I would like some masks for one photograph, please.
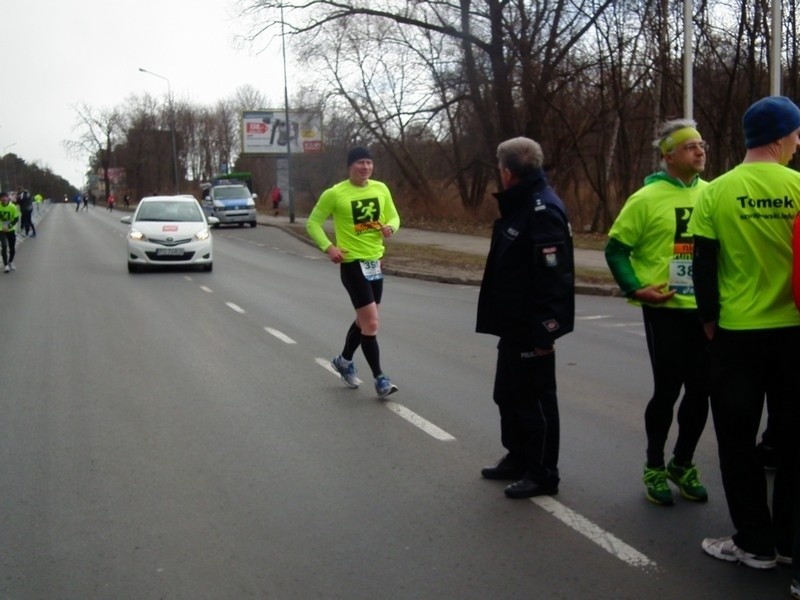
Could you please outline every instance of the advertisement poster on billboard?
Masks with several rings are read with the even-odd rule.
[[[286,154],[288,145],[292,154],[306,154],[321,153],[323,148],[321,115],[319,112],[301,111],[288,111],[288,124],[284,110],[262,110],[258,111],[242,111],[242,154]]]

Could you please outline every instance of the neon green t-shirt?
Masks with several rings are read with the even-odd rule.
[[[387,225],[398,231],[400,224],[400,219],[389,190],[382,182],[371,180],[364,186],[357,186],[345,180],[324,191],[307,219],[306,230],[321,250],[325,252],[332,244],[323,228],[323,224],[329,217],[333,217],[336,245],[345,252],[345,262],[351,262],[355,260],[378,260],[383,256],[384,248],[382,227]]]
[[[658,307],[696,309],[691,272],[693,253],[693,240],[688,231],[688,223],[697,199],[707,182],[697,177],[689,187],[662,171],[646,177],[644,186],[629,197],[607,235],[632,249],[629,259],[638,280],[645,286],[667,282],[669,290],[676,290],[676,295]],[[641,301],[630,297],[630,303],[641,305]]]
[[[792,224],[800,206],[800,173],[776,163],[755,162],[741,164],[709,184],[699,199],[689,225],[691,234],[718,241],[720,245],[717,276],[720,298],[719,327],[732,330],[768,329],[800,325],[800,314],[794,304],[791,287],[792,261]]]
[[[17,205],[12,202],[4,205],[1,201],[0,204],[0,231],[7,232],[16,232],[16,226],[20,217],[20,211]]]

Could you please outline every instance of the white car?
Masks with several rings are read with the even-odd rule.
[[[121,222],[131,225],[127,238],[127,260],[128,270],[131,274],[145,267],[186,266],[199,267],[206,271],[211,271],[213,267],[213,243],[209,225],[219,224],[215,216],[206,217],[194,196],[180,195],[178,196],[155,196],[142,198],[132,216],[122,217]]]

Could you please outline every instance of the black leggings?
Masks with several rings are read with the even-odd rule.
[[[709,410],[710,380],[710,359],[707,342],[697,312],[693,310],[662,308],[643,306],[643,315],[647,342],[654,379],[654,393],[645,410],[645,425],[647,436],[647,462],[649,467],[664,466],[664,449],[673,419],[673,410],[683,387],[684,393],[678,412],[678,435],[674,450],[676,462],[683,465],[691,462],[698,442],[706,423]]]

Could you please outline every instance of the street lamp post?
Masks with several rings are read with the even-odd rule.
[[[2,189],[6,191],[8,190],[9,184],[6,156],[6,151],[7,149],[16,145],[16,142],[6,145],[3,149],[3,161],[5,185]]]
[[[176,194],[180,194],[179,185],[178,165],[177,156],[175,129],[175,120],[174,107],[172,99],[171,86],[170,80],[166,77],[156,73],[140,67],[138,71],[146,73],[161,79],[167,82],[168,90],[168,98],[170,114],[170,124],[173,159],[173,163],[174,179]]]
[[[285,114],[285,123],[287,139],[287,150],[286,154],[287,168],[287,186],[289,217],[289,223],[295,223],[294,202],[291,183],[291,125],[289,119],[288,81],[287,72],[284,22],[283,1],[280,5],[281,29],[281,38],[283,63]]]

